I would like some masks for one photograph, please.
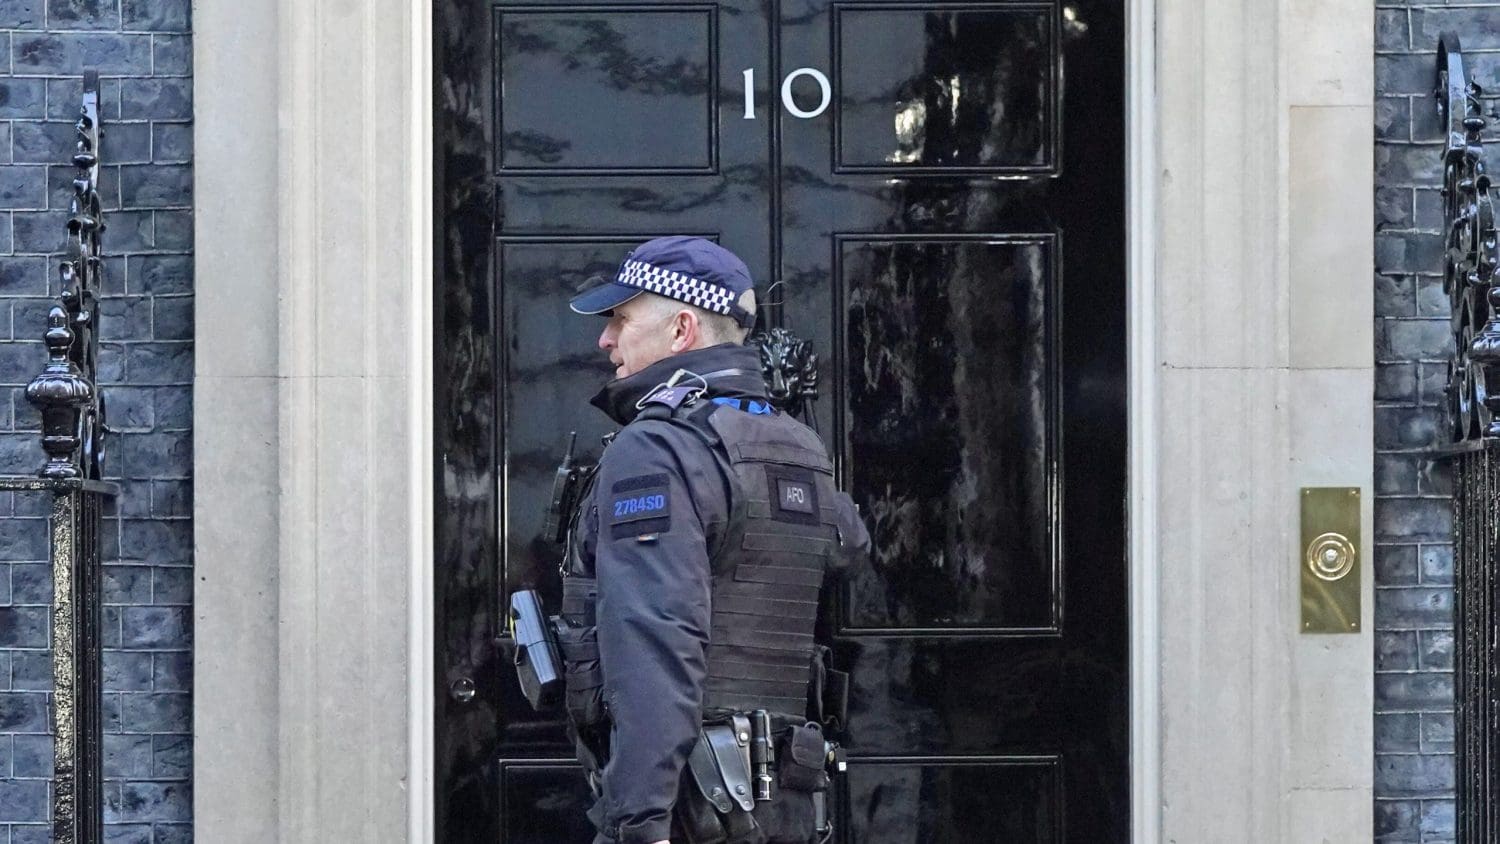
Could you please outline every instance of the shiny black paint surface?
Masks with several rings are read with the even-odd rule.
[[[875,536],[877,555],[828,595],[820,627],[854,677],[849,773],[839,785],[840,842],[1124,841],[1128,833],[1128,689],[1124,533],[1124,394],[1123,5],[1119,0],[1057,3],[772,2],[489,5],[446,0],[437,13],[437,650],[439,841],[586,841],[585,794],[557,719],[529,712],[494,645],[506,591],[535,584],[555,603],[557,552],[539,536],[552,473],[569,430],[578,430],[581,457],[593,459],[607,421],[585,403],[610,370],[594,343],[601,321],[569,314],[566,296],[592,274],[609,271],[630,245],[660,233],[701,233],[739,252],[760,282],[785,281],[764,317],[812,341],[822,360],[822,395],[812,413]],[[781,79],[806,66],[831,79],[833,106],[814,119],[793,118],[780,104]],[[799,108],[814,109],[821,92],[805,73],[791,91]],[[744,119],[743,69],[755,68],[755,120]]]

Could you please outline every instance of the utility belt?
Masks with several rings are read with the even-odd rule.
[[[780,721],[761,709],[753,713],[732,714],[705,724],[690,754],[674,811],[674,836],[690,844],[741,844],[782,839],[787,832],[813,830],[819,841],[826,841],[833,832],[827,809],[827,793],[830,783],[829,769],[842,770],[844,764],[841,748],[825,739],[820,726],[813,722],[778,726]]]

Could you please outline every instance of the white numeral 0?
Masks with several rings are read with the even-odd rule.
[[[780,93],[782,104],[789,113],[798,118],[809,119],[817,117],[831,105],[832,94],[830,80],[820,71],[810,67],[803,67],[795,70],[788,74],[783,81]],[[813,78],[820,88],[821,98],[819,105],[814,110],[806,110],[799,108],[792,96],[792,87],[796,79],[802,76],[808,76]],[[743,119],[755,119],[754,92],[754,69],[748,68],[742,72],[745,82]]]

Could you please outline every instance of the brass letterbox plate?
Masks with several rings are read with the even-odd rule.
[[[1360,490],[1354,487],[1309,487],[1301,489],[1301,543],[1298,554],[1301,588],[1301,630],[1305,633],[1358,633],[1361,625]]]

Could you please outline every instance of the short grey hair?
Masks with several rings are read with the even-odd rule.
[[[712,312],[678,300],[647,292],[654,313],[664,320],[682,309],[694,311],[702,330],[703,337],[709,346],[728,343],[742,345],[750,333],[750,329],[740,326],[733,317]],[[753,314],[756,308],[754,290],[747,290],[739,297],[738,304]]]

